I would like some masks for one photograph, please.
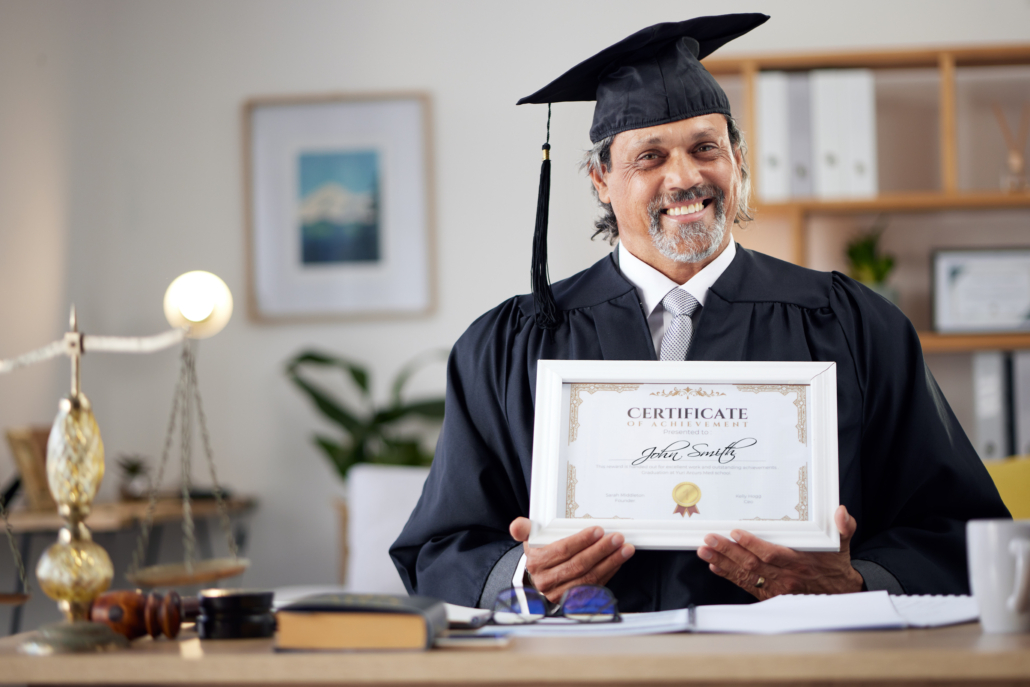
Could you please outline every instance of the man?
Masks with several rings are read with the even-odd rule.
[[[997,492],[924,363],[915,330],[895,307],[847,277],[803,269],[735,246],[730,229],[733,222],[748,219],[746,145],[731,118],[725,94],[698,61],[714,49],[766,21],[765,15],[731,15],[649,27],[585,61],[522,103],[597,99],[588,172],[605,214],[598,223],[599,233],[620,242],[612,254],[586,271],[526,297],[515,297],[477,320],[456,344],[449,363],[446,417],[433,466],[421,499],[391,553],[408,590],[469,606],[490,606],[499,590],[521,582],[535,586],[553,603],[571,586],[584,583],[607,584],[625,611],[661,610],[696,603],[736,603],[787,593],[835,593],[884,588],[895,593],[967,593],[964,522],[972,517],[1007,517]],[[730,539],[710,534],[697,552],[636,550],[620,535],[593,527],[551,545],[532,549],[518,544],[527,541],[536,364],[539,359],[831,361],[837,362],[840,507],[834,517],[842,538],[840,552],[800,553],[734,530]]]

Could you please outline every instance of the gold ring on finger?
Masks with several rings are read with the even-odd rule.
[[[759,576],[757,581],[755,582],[754,586],[759,589],[763,588],[765,584],[766,580],[763,576]]]

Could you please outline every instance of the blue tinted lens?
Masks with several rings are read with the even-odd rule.
[[[504,612],[528,616],[544,616],[546,612],[546,605],[544,597],[534,589],[516,589],[512,588],[499,593],[495,602],[493,609],[495,613]]]
[[[603,587],[585,586],[571,589],[566,593],[563,603],[564,614],[569,617],[590,616],[612,617],[616,615],[616,600],[610,591]]]

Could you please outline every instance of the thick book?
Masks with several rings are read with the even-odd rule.
[[[436,637],[447,627],[445,604],[441,601],[429,597],[368,594],[321,594],[301,599],[282,608],[277,613],[277,648],[284,650],[351,650],[374,649],[417,650],[431,648]]]

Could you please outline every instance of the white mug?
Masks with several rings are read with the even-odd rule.
[[[967,523],[967,547],[971,590],[979,607],[981,624],[985,632],[995,633],[1030,632],[1030,521],[997,520],[972,520]]]

